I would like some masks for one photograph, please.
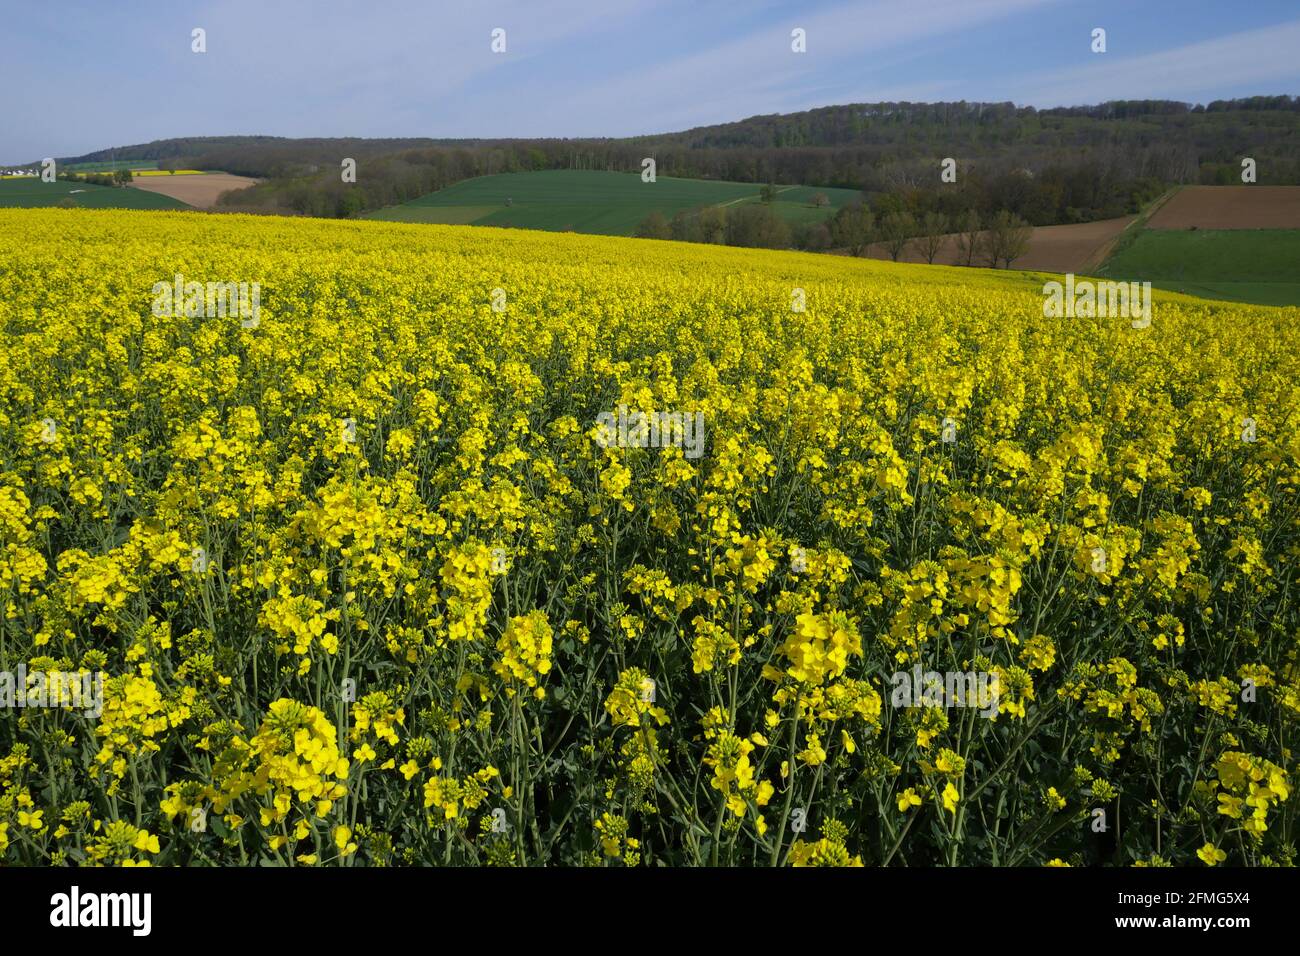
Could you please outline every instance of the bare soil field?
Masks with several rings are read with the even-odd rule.
[[[1135,217],[1129,216],[1087,223],[1034,227],[1027,254],[1013,263],[1015,269],[1025,271],[1088,273],[1099,264],[1109,246]]]
[[[1013,263],[1014,270],[1084,274],[1099,265],[1110,245],[1134,218],[1130,216],[1088,223],[1034,227],[1027,254]],[[948,265],[959,264],[956,236],[946,236],[934,263]],[[918,242],[913,242],[898,260],[917,264],[925,261]],[[883,244],[877,242],[868,249],[868,256],[878,259],[890,259],[889,252]],[[988,263],[977,256],[972,265],[986,267]]]
[[[196,208],[208,209],[213,207],[221,193],[231,190],[244,188],[255,184],[258,180],[246,177],[223,173],[206,173],[197,175],[138,177],[131,183],[131,187],[169,196]]]
[[[1276,229],[1300,228],[1300,186],[1241,185],[1237,186],[1195,186],[1182,188],[1162,206],[1146,223],[1148,229]]]

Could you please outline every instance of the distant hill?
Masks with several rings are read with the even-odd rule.
[[[1196,105],[1171,101],[1117,101],[1091,106],[1039,110],[1007,103],[864,103],[761,116],[683,131],[622,138],[571,139],[289,138],[269,136],[198,137],[163,140],[62,159],[65,164],[118,159],[218,170],[267,181],[224,198],[222,208],[344,217],[399,204],[478,176],[550,170],[639,172],[644,158],[654,158],[661,177],[849,189],[871,196],[891,195],[918,213],[935,207],[950,215],[965,209],[1010,210],[1035,225],[1096,221],[1131,214],[1171,185],[1237,183],[1243,155],[1255,159],[1261,185],[1300,185],[1300,98],[1283,94]],[[941,185],[937,170],[945,157],[955,160],[961,175],[956,185]],[[358,161],[358,181],[344,184],[339,167],[345,157]]]
[[[1036,109],[1002,102],[868,103],[829,106],[794,113],[764,115],[682,131],[617,138],[379,138],[290,138],[262,135],[174,138],[62,158],[62,163],[221,157],[205,166],[255,176],[281,175],[287,167],[336,166],[341,157],[375,156],[430,149],[496,152],[502,164],[497,173],[540,168],[634,168],[647,146],[668,154],[660,167],[668,166],[683,152],[737,154],[732,170],[716,169],[703,177],[757,182],[765,178],[858,188],[867,183],[829,181],[846,173],[835,150],[861,150],[856,155],[869,164],[950,155],[971,160],[1008,156],[1026,166],[1062,159],[1081,150],[1119,159],[1123,151],[1140,155],[1147,175],[1194,180],[1199,165],[1233,162],[1245,146],[1273,180],[1300,179],[1300,96],[1278,95],[1196,104],[1159,100],[1115,101],[1089,106]],[[819,173],[787,176],[784,171],[796,165]],[[687,170],[672,168],[672,174],[687,175]]]
[[[477,141],[436,140],[421,138],[368,139],[364,138],[292,138],[264,135],[175,138],[98,150],[81,156],[56,158],[60,165],[71,167],[82,164],[100,164],[110,160],[156,162],[162,167],[184,165],[178,160],[194,160],[200,157],[218,157],[219,163],[203,162],[205,168],[226,168],[231,165],[254,168],[226,170],[253,175],[272,175],[326,161],[337,162],[336,157],[345,156],[359,157],[398,152],[416,148],[455,144],[471,144]]]

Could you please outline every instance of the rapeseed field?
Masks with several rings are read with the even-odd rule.
[[[1300,718],[1300,312],[1158,296],[1147,326],[1122,318],[1044,317],[1041,276],[514,230],[121,211],[0,209],[0,863],[35,865],[1289,865],[1295,861],[1295,749]]]

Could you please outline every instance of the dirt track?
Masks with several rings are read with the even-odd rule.
[[[1242,185],[1238,186],[1195,186],[1181,189],[1152,216],[1146,227],[1153,229],[1185,229],[1193,227],[1205,229],[1231,229],[1300,228],[1300,186],[1282,186]]]
[[[1099,264],[1102,252],[1131,221],[1133,216],[1088,223],[1034,227],[1027,254],[1013,263],[1014,270],[1084,274]],[[948,265],[957,264],[958,251],[955,236],[946,236],[934,263]],[[912,243],[898,261],[917,263],[925,261],[917,244]],[[877,243],[870,247],[868,256],[878,259],[890,259],[889,253],[883,244]],[[987,267],[987,262],[977,257],[972,264]]]
[[[259,180],[223,173],[194,175],[136,177],[132,183],[132,187],[166,195],[198,208],[206,209],[214,206],[220,194],[230,190],[243,188],[254,184]]]

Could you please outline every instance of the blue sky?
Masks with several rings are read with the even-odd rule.
[[[854,101],[1006,100],[1042,107],[1125,98],[1168,98],[1197,102],[1255,94],[1300,94],[1300,3],[1290,0],[831,0],[824,2],[766,2],[762,0],[273,0],[125,0],[118,2],[0,0],[0,162],[15,163],[176,136],[262,133],[289,136],[613,136],[670,131],[751,116]],[[1090,52],[1092,28],[1107,29],[1107,53]],[[790,52],[790,30],[806,30],[807,53]],[[192,28],[206,29],[208,52],[190,50]],[[506,29],[506,53],[490,51],[492,29]]]

